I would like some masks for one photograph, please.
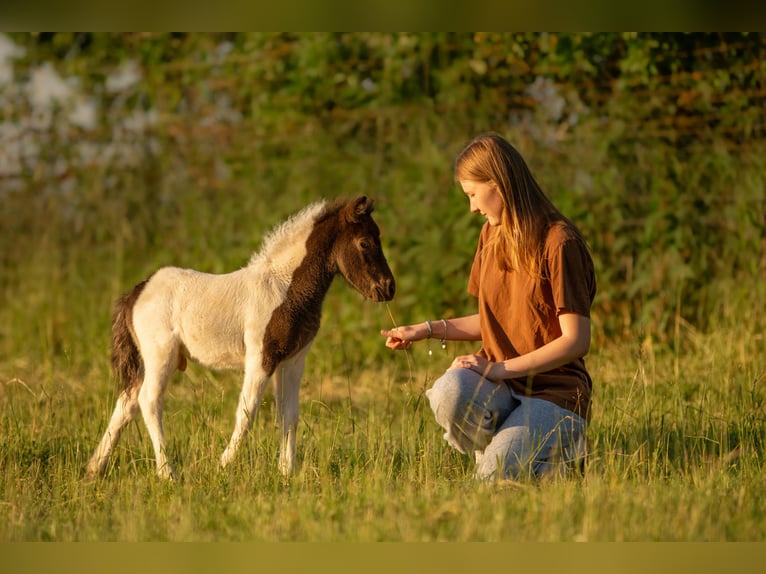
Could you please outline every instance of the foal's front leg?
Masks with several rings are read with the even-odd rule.
[[[286,361],[280,366],[275,374],[275,402],[281,433],[279,461],[279,469],[285,477],[293,472],[296,448],[296,436],[299,411],[299,396],[300,382],[305,365],[305,361],[310,345],[308,345],[296,355]]]
[[[237,452],[246,433],[251,427],[268,381],[269,376],[261,365],[260,355],[247,358],[246,363],[244,381],[238,403],[235,425],[231,438],[221,457],[221,464],[224,468],[232,461]]]

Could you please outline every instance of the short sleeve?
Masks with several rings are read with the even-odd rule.
[[[555,241],[548,247],[547,262],[552,293],[557,314],[568,312],[590,317],[590,310],[596,291],[595,274],[592,259],[587,247],[582,240],[577,237],[569,236],[560,241]]]

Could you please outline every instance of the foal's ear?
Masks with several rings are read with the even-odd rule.
[[[372,213],[374,209],[374,201],[364,196],[360,196],[354,200],[350,201],[347,207],[347,217],[349,221],[357,221],[359,216],[368,215]]]

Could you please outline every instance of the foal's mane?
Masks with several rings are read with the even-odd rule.
[[[339,200],[329,204],[326,200],[320,200],[304,208],[273,228],[264,238],[261,248],[252,255],[249,266],[272,258],[277,254],[295,246],[296,241],[302,243],[306,241],[316,223],[336,213],[345,205],[347,201]]]

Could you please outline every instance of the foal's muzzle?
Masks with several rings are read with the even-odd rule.
[[[395,280],[392,278],[384,278],[373,287],[372,299],[378,302],[385,301],[389,301],[393,299],[395,292]]]

